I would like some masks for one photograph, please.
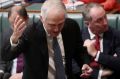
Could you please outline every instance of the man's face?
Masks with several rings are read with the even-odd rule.
[[[51,37],[56,37],[61,31],[64,25],[65,19],[65,14],[64,13],[58,14],[60,13],[56,14],[55,14],[51,12],[46,16],[48,17],[44,20],[42,20],[43,24],[43,26],[47,29],[45,30],[49,33],[47,34],[50,34]]]
[[[104,32],[108,29],[108,24],[105,12],[103,8],[92,8],[90,12],[90,15],[92,19],[89,23],[89,26],[88,26],[90,29],[94,34],[100,34]]]
[[[9,18],[9,21],[12,26],[12,28],[13,28],[15,20],[16,16],[17,18],[18,13],[14,11],[15,12],[12,12]]]

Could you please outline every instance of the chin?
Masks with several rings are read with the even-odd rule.
[[[50,36],[55,37],[59,36],[57,35],[59,34],[53,34]]]

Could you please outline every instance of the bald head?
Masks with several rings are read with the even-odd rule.
[[[46,29],[47,33],[52,37],[56,37],[61,31],[64,25],[64,24],[66,17],[66,10],[64,4],[60,1],[62,0],[49,0],[45,1],[45,2],[42,7],[41,10],[41,20],[45,29]]]
[[[45,18],[47,17],[49,13],[55,13],[53,14],[58,13],[56,14],[60,13],[58,14],[63,13],[64,13],[66,17],[66,9],[64,5],[61,0],[46,0],[42,6],[41,9],[41,17],[42,15],[43,19],[47,19]],[[52,4],[52,5],[51,6],[51,4]]]
[[[101,5],[97,3],[91,2],[93,3],[90,3],[86,5],[85,4],[85,8],[82,13],[85,20],[88,21],[92,20],[91,15],[90,17],[91,12],[94,13],[96,13],[96,11],[93,12],[94,8],[98,9],[97,10],[101,9],[105,11],[102,5]]]

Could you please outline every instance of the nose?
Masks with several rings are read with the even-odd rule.
[[[54,32],[58,32],[59,28],[57,26],[54,28]]]

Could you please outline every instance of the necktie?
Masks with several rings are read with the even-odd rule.
[[[17,59],[17,70],[16,71],[17,73],[21,73],[23,70],[23,54],[20,54]]]
[[[100,40],[99,42],[100,37],[101,36],[97,35],[95,37],[95,47],[98,52],[100,49]],[[93,60],[95,59],[93,58],[91,63],[90,64],[91,67],[98,68],[100,67],[100,64]]]
[[[60,47],[58,43],[57,38],[53,38],[53,43],[54,57],[55,61],[56,75],[56,79],[65,79],[65,69],[64,69],[62,57]]]

